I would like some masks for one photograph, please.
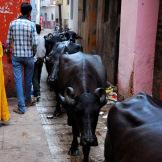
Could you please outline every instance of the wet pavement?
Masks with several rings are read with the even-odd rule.
[[[53,162],[53,160],[49,150],[48,145],[44,131],[42,127],[42,122],[41,124],[40,118],[37,111],[36,106],[29,107],[25,114],[22,115],[14,113],[12,110],[17,106],[16,99],[14,98],[8,100],[11,113],[11,120],[9,125],[3,126],[0,127],[0,162],[14,162],[12,161],[19,162]]]
[[[37,104],[37,109],[41,118],[42,124],[46,134],[47,140],[52,157],[53,158],[55,162],[82,162],[82,150],[80,146],[80,151],[81,155],[77,157],[72,157],[67,154],[72,140],[72,132],[71,127],[67,125],[67,118],[66,114],[64,114],[60,117],[53,119],[47,119],[47,116],[53,113],[55,105],[54,97],[55,98],[54,92],[49,91],[49,90],[46,83],[46,78],[47,78],[45,69],[44,68],[41,83],[41,98],[40,102]],[[90,156],[90,162],[103,162],[104,160],[104,141],[106,133],[105,125],[106,121],[106,119],[102,118],[106,113],[107,115],[108,108],[106,107],[102,109],[103,114],[99,116],[99,119],[97,127],[96,134],[98,138],[99,146],[95,147],[91,147]]]

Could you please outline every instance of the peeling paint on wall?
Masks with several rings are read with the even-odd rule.
[[[7,7],[9,6],[4,6],[0,7],[0,13],[11,14],[13,14],[13,12],[11,12],[9,8]]]
[[[25,0],[16,0],[18,1],[12,0],[7,1],[5,0],[0,0],[0,22],[4,22],[3,23],[0,27],[0,32],[4,34],[0,34],[0,39],[2,42],[6,41],[7,31],[8,31],[8,27],[11,21],[18,17],[20,14],[20,7],[21,3]]]

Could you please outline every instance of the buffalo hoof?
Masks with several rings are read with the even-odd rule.
[[[77,149],[70,148],[69,153],[68,151],[68,155],[75,156],[79,156],[80,154],[78,147]]]
[[[89,162],[89,159],[83,159],[83,162]]]
[[[72,126],[72,122],[70,118],[68,116],[67,123],[69,126]]]
[[[47,118],[48,119],[53,119],[54,117],[53,113],[52,115],[48,115]]]

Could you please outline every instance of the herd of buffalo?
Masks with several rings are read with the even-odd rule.
[[[45,40],[46,53],[45,62],[48,75],[47,82],[51,90],[54,90],[56,97],[56,108],[52,116],[59,116],[62,112],[62,106],[65,110],[68,117],[68,125],[72,126],[73,139],[69,151],[69,155],[77,156],[80,153],[78,148],[79,144],[82,146],[84,156],[83,161],[88,162],[89,158],[90,147],[99,145],[98,144],[97,138],[95,133],[100,109],[107,103],[105,90],[107,86],[106,70],[99,55],[89,54],[84,53],[81,45],[76,43],[76,39],[81,39],[75,32],[69,30],[61,33],[49,34],[44,36]],[[139,93],[137,95],[120,102],[118,102],[111,107],[108,115],[107,124],[107,133],[105,141],[105,149],[104,153],[105,157],[105,162],[162,162],[162,102],[153,98],[145,93]],[[80,137],[80,141],[78,143],[78,137]]]

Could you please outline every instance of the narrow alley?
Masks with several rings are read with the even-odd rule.
[[[41,100],[37,105],[37,110],[40,116],[41,120],[46,136],[50,152],[51,152],[52,158],[55,162],[71,162],[69,161],[76,162],[82,162],[82,155],[78,157],[68,156],[68,151],[70,147],[72,139],[72,132],[71,127],[67,125],[67,118],[66,114],[60,117],[53,119],[47,119],[47,115],[53,113],[55,104],[54,97],[54,93],[49,91],[46,82],[45,68],[43,72],[42,83],[41,81],[42,87]],[[99,117],[98,126],[96,132],[99,142],[99,146],[91,148],[90,155],[91,162],[103,162],[104,160],[104,154],[103,156],[104,150],[104,141],[106,134],[106,119],[102,118],[103,115]],[[80,146],[80,153],[82,153],[82,150]],[[103,110],[108,111],[104,107]]]
[[[0,162],[162,162],[162,83],[162,0],[66,0],[0,0],[0,79]]]
[[[16,105],[16,99],[9,99],[9,102],[11,110],[11,121],[10,125],[0,128],[0,157],[1,157],[0,161],[5,162],[10,162],[12,161],[21,162],[71,162],[69,161],[76,162],[81,162],[82,156],[77,157],[73,157],[68,155],[68,150],[70,147],[72,136],[71,127],[67,126],[66,114],[56,119],[52,119],[48,120],[47,115],[53,113],[55,104],[54,97],[54,93],[49,91],[46,82],[46,72],[44,68],[44,71],[41,84],[42,86],[41,92],[42,90],[41,98],[40,102],[35,106],[28,108],[27,113],[23,115],[18,115],[12,112],[12,110]],[[98,137],[99,142],[99,146],[95,147],[91,149],[90,156],[91,162],[103,162],[104,158],[104,141],[106,133],[105,125],[106,119],[104,119],[100,116],[96,133]],[[82,152],[81,149],[80,147],[80,152]]]
[[[52,114],[54,110],[55,104],[55,96],[54,92],[50,92],[46,82],[47,78],[47,73],[44,65],[41,80],[41,98],[40,102],[35,105],[37,106],[29,107],[27,111],[24,115],[18,115],[12,112],[12,110],[16,105],[16,99],[14,98],[9,99],[10,110],[11,114],[11,120],[9,125],[0,128],[0,161],[5,162],[9,162],[13,161],[20,162],[68,162],[82,162],[82,150],[80,146],[80,156],[75,157],[73,156],[69,156],[68,153],[72,139],[72,132],[71,128],[67,124],[67,117],[65,113],[60,117],[52,119],[47,119],[47,115]],[[108,108],[104,107],[101,114],[99,118],[98,125],[96,132],[98,138],[99,144],[97,147],[91,147],[90,156],[90,162],[104,162],[104,142],[106,134],[106,118],[102,117],[107,115]],[[44,30],[43,35],[51,31]]]

